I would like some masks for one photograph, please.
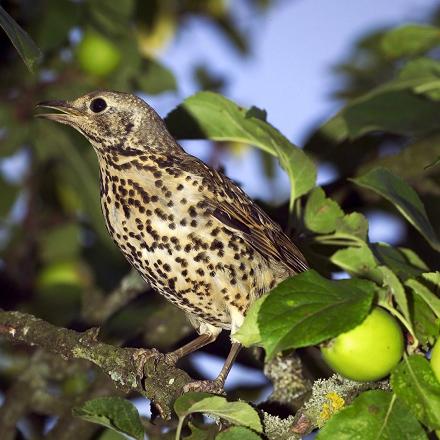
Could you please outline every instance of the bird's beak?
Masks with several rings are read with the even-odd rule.
[[[34,115],[37,117],[44,118],[65,124],[70,124],[79,116],[83,116],[83,113],[74,107],[67,101],[61,101],[56,100],[52,101],[45,101],[39,102],[36,106],[36,108],[45,108],[57,110],[60,113],[41,113]]]

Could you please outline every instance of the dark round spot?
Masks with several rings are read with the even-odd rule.
[[[95,113],[99,113],[106,109],[107,108],[107,104],[105,100],[101,98],[96,98],[92,100],[90,104],[90,109]]]

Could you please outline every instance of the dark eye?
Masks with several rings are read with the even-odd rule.
[[[90,104],[90,108],[94,113],[98,113],[101,112],[106,109],[107,105],[106,101],[104,99],[100,98],[95,98],[97,99],[93,99]]]

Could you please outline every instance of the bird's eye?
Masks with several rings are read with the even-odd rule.
[[[105,100],[101,98],[95,98],[97,99],[93,99],[90,104],[90,109],[95,113],[99,113],[106,109],[107,108],[107,104]]]

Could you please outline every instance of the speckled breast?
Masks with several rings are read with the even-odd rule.
[[[251,301],[275,284],[275,277],[267,262],[245,242],[238,232],[226,226],[208,213],[206,209],[205,193],[199,190],[201,182],[192,175],[171,176],[156,166],[150,166],[146,169],[140,169],[133,165],[119,173],[108,167],[101,168],[101,195],[102,207],[108,231],[128,260],[154,288],[179,307],[194,315],[199,319],[228,330],[231,326],[231,316],[239,312],[243,316]]]

